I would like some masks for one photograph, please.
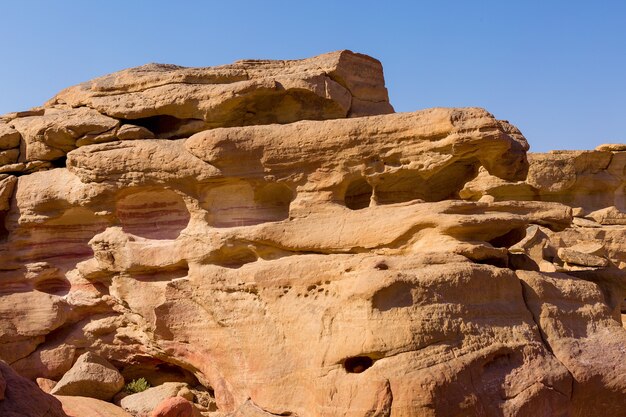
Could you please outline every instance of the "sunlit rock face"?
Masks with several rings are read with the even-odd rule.
[[[116,73],[64,90],[39,109],[4,115],[0,123],[0,247],[0,357],[25,378],[60,380],[84,352],[93,352],[113,364],[128,381],[143,376],[154,385],[177,381],[203,387],[213,405],[198,408],[205,416],[529,416],[564,417],[622,415],[626,409],[626,332],[622,325],[626,259],[626,148],[616,143],[597,150],[527,154],[528,142],[517,128],[479,108],[439,108],[395,115],[388,101],[380,62],[366,56],[343,51],[297,61],[244,61],[212,69],[149,65]]]

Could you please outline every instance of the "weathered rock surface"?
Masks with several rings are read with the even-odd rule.
[[[81,396],[94,398],[102,400],[111,400],[115,394],[121,390],[124,384],[124,379],[117,369],[110,364],[107,360],[97,355],[90,352],[86,352],[78,358],[72,367],[55,386],[49,393],[56,395],[75,396]]]
[[[19,375],[8,365],[3,361],[0,360],[0,415],[3,417],[68,417],[64,412],[60,402],[54,397],[40,390],[35,383]]]
[[[137,417],[150,417],[155,409],[156,409],[166,400],[175,397],[181,397],[188,401],[193,399],[193,394],[185,383],[168,382],[158,386],[149,388],[144,391],[126,396],[121,400],[120,405],[123,409]]]
[[[183,394],[204,415],[217,417],[291,415],[303,417],[565,416],[622,415],[626,409],[626,331],[621,323],[626,291],[625,153],[618,143],[595,150],[529,154],[527,141],[516,127],[478,108],[434,109],[391,115],[379,61],[345,51],[299,61],[246,61],[223,67],[194,69],[153,65],[122,71],[63,91],[41,109],[3,117],[9,149],[19,148],[19,161],[0,169],[0,272],[0,356],[25,377],[60,380],[55,390],[73,376],[75,358],[86,351],[103,356],[129,381],[143,376],[156,386],[141,393],[115,397],[129,413],[147,416],[167,398]],[[83,399],[61,399],[70,411]],[[84,400],[79,407],[97,408],[92,401]]]
[[[348,51],[339,51],[303,60],[281,61],[255,60],[240,61],[233,64],[208,68],[186,68],[173,65],[151,64],[118,72],[65,90],[50,101],[49,105],[65,104],[75,108],[86,106],[112,117],[143,123],[160,137],[181,137],[208,128],[275,123],[287,123],[299,120],[353,117],[393,112],[385,89],[381,63],[370,57]]]
[[[193,404],[183,397],[178,396],[174,397],[171,397],[164,400],[154,409],[150,415],[150,417],[189,417],[200,416],[199,412],[195,411]]]
[[[135,417],[122,409],[122,408],[108,402],[89,397],[73,396],[55,396],[60,401],[67,416],[72,417]]]

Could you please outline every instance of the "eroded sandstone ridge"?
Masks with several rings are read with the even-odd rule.
[[[626,414],[626,337],[621,314],[626,287],[626,146],[606,145],[597,150],[527,155],[528,142],[516,127],[478,108],[435,109],[392,115],[380,63],[366,56],[343,51],[297,61],[244,61],[212,69],[151,65],[122,71],[64,90],[39,109],[2,116],[0,131],[0,358],[23,377],[38,381],[51,405],[61,402],[67,415],[138,416],[201,415],[241,417],[271,415],[377,417],[519,416],[576,417]],[[4,395],[8,366],[0,373],[0,413],[19,415],[20,402]],[[154,388],[135,394],[117,393],[123,384],[144,377]]]

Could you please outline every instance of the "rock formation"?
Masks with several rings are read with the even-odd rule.
[[[169,386],[181,386],[196,413],[212,417],[293,416],[397,417],[514,416],[576,417],[626,414],[626,335],[621,316],[626,289],[626,146],[608,144],[594,151],[567,151],[532,155],[520,130],[479,108],[435,109],[392,115],[379,61],[345,50],[297,61],[246,61],[215,68],[187,68],[154,64],[126,70],[64,90],[39,109],[1,116],[0,127],[0,358],[25,377],[59,391],[74,376],[78,358],[87,352],[111,363],[128,382],[143,377],[160,392]],[[187,406],[178,391],[146,404],[147,393],[120,393],[112,400],[136,416]],[[69,415],[92,408],[104,416],[126,415],[118,406],[97,407],[98,400],[59,396]]]

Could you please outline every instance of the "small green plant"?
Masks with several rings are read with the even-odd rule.
[[[133,380],[125,385],[124,387],[124,391],[128,393],[132,394],[144,391],[151,387],[149,383],[144,377],[137,379]]]

